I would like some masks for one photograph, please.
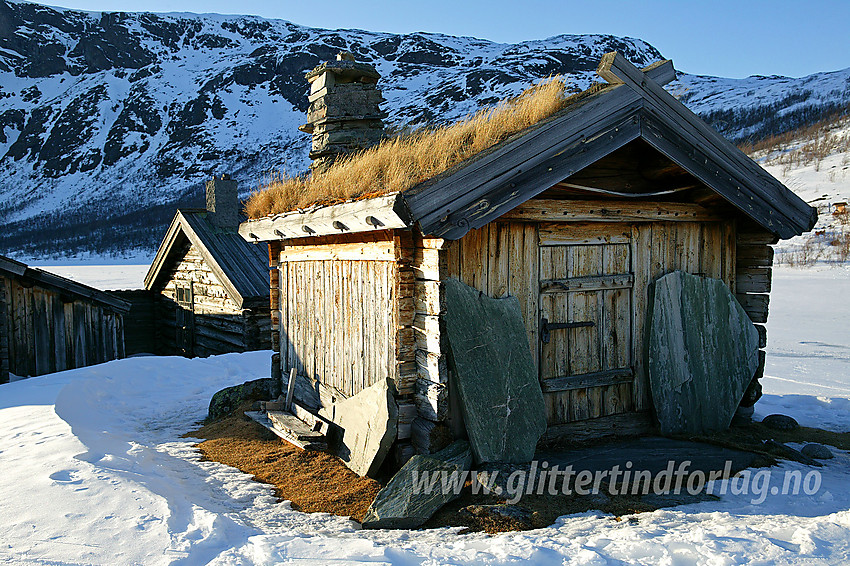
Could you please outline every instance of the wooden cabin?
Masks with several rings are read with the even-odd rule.
[[[660,276],[677,269],[724,280],[759,328],[761,349],[765,345],[773,250],[769,245],[812,229],[817,212],[718,134],[661,87],[676,77],[669,60],[640,71],[615,52],[604,57],[598,73],[608,82],[587,91],[561,112],[438,176],[403,192],[271,216],[242,223],[240,233],[249,241],[269,242],[271,277],[272,326],[284,376],[293,366],[326,400],[345,398],[386,377],[395,383],[400,409],[415,407],[413,427],[399,429],[398,443],[427,454],[463,432],[451,391],[445,329],[443,282],[454,277],[490,296],[516,295],[522,306],[529,349],[537,367],[547,409],[548,438],[581,438],[646,430],[651,423],[652,407],[647,370],[647,315],[652,284]]]
[[[5,257],[0,256],[0,383],[8,382],[10,373],[19,377],[29,377],[96,364],[125,357],[124,344],[123,316],[129,309],[128,303],[107,293]]]
[[[178,209],[168,229],[145,278],[145,289],[154,293],[157,354],[164,355],[205,356],[224,353],[271,349],[270,331],[267,245],[247,243],[237,232],[239,220],[236,182],[224,176],[207,182],[207,209]]]

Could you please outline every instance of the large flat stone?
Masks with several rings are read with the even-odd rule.
[[[547,427],[543,397],[531,353],[519,303],[516,297],[494,299],[455,279],[445,281],[446,291],[446,330],[452,353],[453,372],[466,428],[475,458],[480,462],[524,462],[532,459],[537,442]]]
[[[758,333],[744,310],[722,281],[675,271],[656,280],[649,335],[649,373],[652,396],[663,434],[687,433],[698,434],[727,429],[747,387],[758,367]]]
[[[413,456],[378,494],[365,515],[361,526],[374,529],[383,528],[410,529],[417,528],[423,524],[445,504],[459,497],[460,490],[444,489],[440,474],[455,474],[462,488],[460,472],[469,469],[472,463],[472,455],[467,442],[457,441],[442,451],[429,456],[419,455]],[[423,474],[438,474],[436,481],[422,483]]]
[[[320,414],[342,428],[342,436],[332,443],[332,451],[351,469],[359,475],[374,477],[388,454],[397,436],[398,410],[391,384],[385,379],[341,402],[320,410]]]

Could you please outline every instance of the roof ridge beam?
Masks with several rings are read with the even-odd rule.
[[[649,106],[663,113],[666,109],[673,120],[689,127],[692,131],[688,133],[704,140],[708,149],[723,156],[732,165],[741,168],[748,173],[752,174],[759,183],[752,183],[748,190],[768,202],[772,199],[776,199],[797,214],[790,215],[783,210],[772,206],[798,233],[809,231],[816,219],[816,214],[811,207],[789,190],[743,153],[730,142],[709,126],[651,78],[628,61],[615,50],[603,56],[597,71],[603,78],[613,77],[643,96]],[[745,179],[738,179],[742,185],[748,185]]]

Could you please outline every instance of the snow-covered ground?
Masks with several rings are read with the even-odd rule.
[[[0,385],[0,564],[274,564],[556,564],[830,564],[847,563],[850,554],[850,456],[842,451],[822,469],[822,485],[815,495],[769,495],[762,504],[752,504],[750,495],[723,495],[722,500],[639,514],[634,521],[617,521],[598,512],[563,517],[547,529],[494,536],[482,534],[456,535],[454,528],[419,531],[362,531],[348,519],[319,514],[304,514],[275,503],[271,490],[232,468],[200,460],[190,441],[179,437],[204,416],[210,396],[219,388],[268,374],[269,351],[190,360],[174,357],[141,357]],[[850,335],[846,331],[850,302],[841,299],[850,289],[850,271],[839,269],[796,270],[777,268],[771,305],[765,399],[757,405],[760,415],[782,410],[807,424],[819,424],[835,430],[850,430]],[[800,464],[786,463],[772,473],[790,470],[810,471]]]
[[[144,279],[151,264],[135,265],[136,264],[118,265],[71,264],[73,265],[35,265],[40,269],[65,277],[101,290],[119,290],[142,289],[144,285]]]

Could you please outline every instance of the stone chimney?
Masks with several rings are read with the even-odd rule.
[[[384,100],[376,84],[380,76],[373,65],[355,62],[353,54],[341,51],[337,56],[337,60],[321,64],[308,73],[306,77],[311,86],[307,124],[301,126],[299,130],[312,134],[312,147],[309,156],[313,161],[311,168],[314,173],[320,173],[326,170],[340,155],[369,147],[382,139],[384,114],[378,106]]]
[[[239,209],[240,205],[237,190],[237,182],[231,179],[228,174],[222,174],[206,182],[206,208],[208,212],[207,219],[216,227],[223,230],[237,231],[239,222]]]

